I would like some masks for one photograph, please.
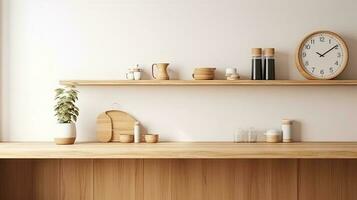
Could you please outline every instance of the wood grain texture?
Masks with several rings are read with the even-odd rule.
[[[204,177],[204,185],[203,200],[214,200],[218,199],[233,200],[235,199],[234,195],[235,191],[235,164],[234,160],[204,160],[204,172],[203,170]]]
[[[113,130],[112,133],[112,137],[111,141],[118,142],[120,141],[120,135],[134,135],[134,126],[136,121],[134,117],[133,117],[129,114],[125,112],[117,110],[113,110],[111,111],[107,111],[106,114],[110,117],[112,125]]]
[[[109,200],[143,200],[143,160],[94,160],[94,199]]]
[[[204,193],[204,183],[203,165],[203,161],[198,159],[192,159],[186,160],[171,160],[171,178],[172,182],[171,186],[172,190],[171,197],[172,200],[198,200],[203,199]]]
[[[0,200],[32,200],[32,193],[33,195],[32,186],[32,160],[0,160]]]
[[[313,200],[317,199],[336,200],[355,200],[357,195],[357,159],[311,159],[307,160],[285,159],[147,159],[135,159],[81,160],[0,160],[0,200],[7,200],[27,199],[32,200],[48,199],[55,200],[79,199],[128,200],[181,200],[208,200],[212,199],[257,200]]]
[[[275,144],[261,143],[250,144],[222,142],[199,143],[177,143],[173,142],[169,143],[161,142],[154,144],[142,143],[138,144],[108,143],[83,143],[66,146],[59,146],[52,143],[0,143],[0,158],[79,158],[93,159],[100,158],[138,158],[136,159],[149,158],[153,159],[162,158],[166,158],[171,159],[180,158],[201,159],[199,158],[212,159],[223,158],[227,159],[246,158],[321,158],[357,158],[357,143],[353,142],[312,143],[279,143]]]
[[[350,86],[357,85],[357,80],[257,80],[195,80],[133,80],[72,80],[63,80],[59,83],[63,85],[80,86]]]
[[[299,185],[299,199],[308,200],[324,199],[325,200],[355,200],[357,196],[357,160],[301,160],[299,166],[300,170]]]
[[[105,112],[98,115],[96,121],[96,137],[98,141],[103,142],[109,142],[112,138],[112,125],[111,118]]]
[[[125,112],[117,110],[111,110],[100,114],[97,118],[96,123],[96,130],[97,140],[101,142],[110,142],[108,141],[119,142],[120,140],[120,136],[123,135],[134,135],[134,126],[136,121],[134,117]]]
[[[171,200],[172,184],[172,160],[144,160],[144,200]]]
[[[93,160],[76,160],[71,159],[67,160],[62,160],[61,163],[61,200],[74,200],[72,199],[81,200],[93,200]]]
[[[61,160],[33,160],[33,181],[32,186],[33,192],[33,200],[61,200]]]
[[[297,200],[297,160],[236,160],[235,177],[235,199],[250,200]]]

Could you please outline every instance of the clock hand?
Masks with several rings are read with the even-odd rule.
[[[321,55],[320,56],[320,57],[324,57],[325,53],[326,54],[338,46],[339,45],[336,45],[334,46],[330,49]]]
[[[321,57],[325,57],[323,55],[318,52],[315,52]]]

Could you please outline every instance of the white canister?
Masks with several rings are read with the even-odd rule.
[[[133,73],[135,81],[136,80],[141,80],[141,76],[142,72],[140,71],[137,71],[133,72]]]
[[[138,121],[136,121],[134,127],[134,142],[136,143],[140,143],[141,136],[140,133],[140,125]]]
[[[283,119],[282,122],[282,126],[283,138],[283,142],[292,142],[292,126],[293,120],[285,119]]]
[[[237,69],[235,68],[226,68],[226,76],[228,77],[232,75],[233,74],[237,74]]]
[[[270,130],[268,130],[265,134],[266,138],[266,142],[271,143],[277,143],[281,141],[281,135],[282,135],[280,130],[272,129]]]
[[[126,75],[126,79],[129,80],[134,80],[134,72],[127,72]]]

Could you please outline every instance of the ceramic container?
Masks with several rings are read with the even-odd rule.
[[[126,75],[126,79],[129,80],[134,80],[134,72],[127,72]]]
[[[283,119],[282,122],[282,127],[283,137],[282,135],[283,142],[292,142],[292,125],[293,121],[288,119]]]
[[[281,136],[282,134],[280,130],[270,129],[272,130],[268,130],[265,134],[266,138],[266,142],[271,143],[276,143],[281,142]]]
[[[154,63],[152,66],[152,77],[157,80],[168,80],[170,79],[168,73],[168,69],[169,63]],[[157,73],[154,72],[157,71]]]
[[[235,68],[226,68],[226,76],[228,77],[232,75],[233,74],[237,74],[237,69]]]
[[[57,125],[56,133],[54,139],[56,144],[61,145],[63,145],[74,144],[76,137],[76,124],[74,123],[61,123]]]
[[[135,71],[137,72],[133,72],[134,80],[141,80],[142,72],[140,71]]]
[[[238,80],[240,78],[239,74],[229,74],[231,75],[227,77],[227,80]]]
[[[132,67],[129,68],[127,73],[126,74],[126,79],[129,80],[141,80],[142,73],[142,69],[140,68],[139,67],[138,63],[136,66]]]
[[[137,121],[136,120],[134,127],[134,142],[136,143],[140,143],[141,136],[140,133],[140,123]]]

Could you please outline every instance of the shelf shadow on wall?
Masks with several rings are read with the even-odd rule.
[[[292,137],[294,138],[292,138],[294,142],[298,142],[302,141],[302,123],[300,121],[296,121],[294,120],[292,128],[292,133],[293,133]]]
[[[357,79],[357,57],[353,56],[356,54],[355,49],[357,49],[357,40],[355,36],[353,35],[345,34],[347,35],[342,35],[342,36],[347,44],[349,51],[349,62],[346,68],[342,74],[337,78],[339,79]]]
[[[276,64],[275,71],[276,75],[276,79],[287,80],[291,79],[290,74],[291,69],[294,69],[295,66],[289,67],[289,59],[291,59],[289,56],[289,54],[279,50],[275,52]]]

